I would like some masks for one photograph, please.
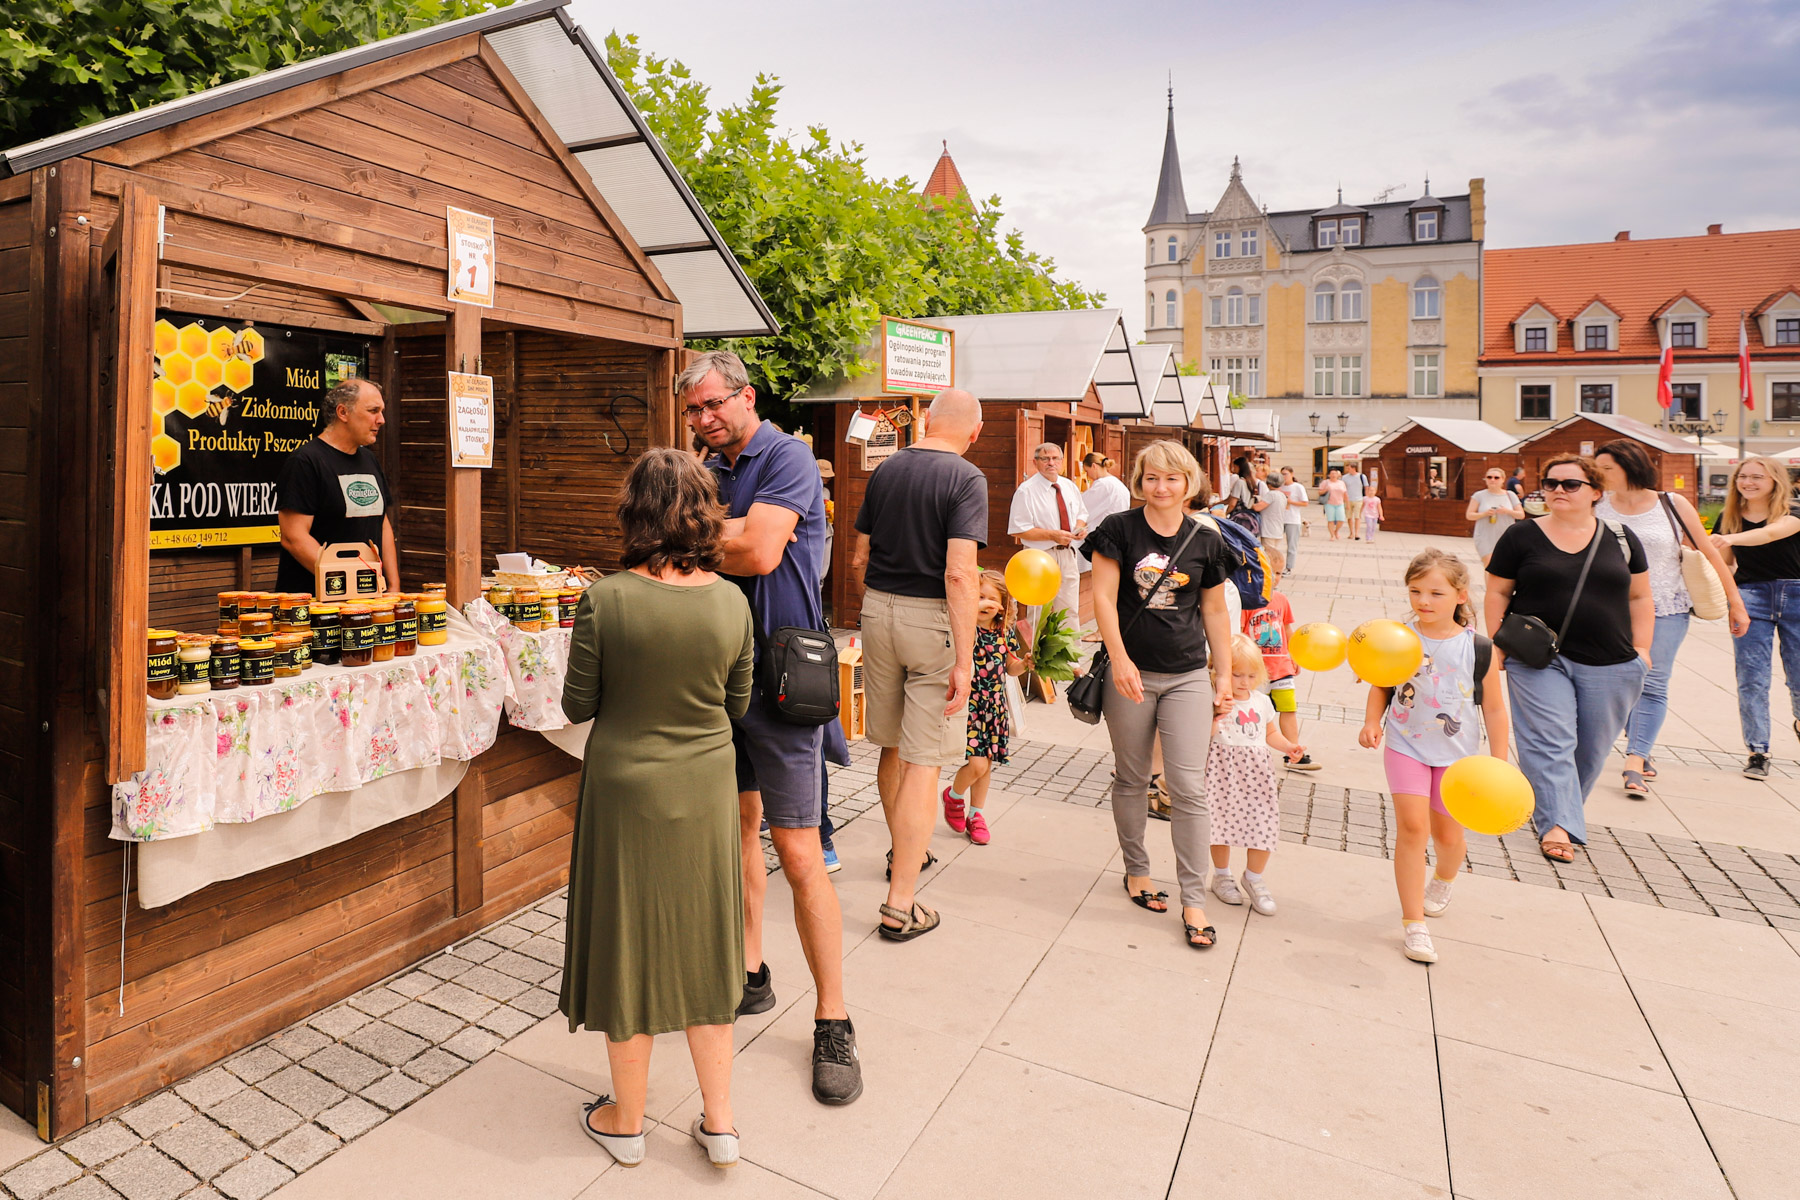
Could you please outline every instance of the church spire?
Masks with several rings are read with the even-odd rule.
[[[1172,83],[1168,92],[1168,108],[1165,141],[1155,200],[1145,227],[1185,223],[1188,218],[1174,127]]]

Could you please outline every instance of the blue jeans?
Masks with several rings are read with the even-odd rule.
[[[1506,677],[1520,768],[1531,784],[1536,798],[1532,824],[1539,837],[1559,825],[1574,843],[1585,845],[1584,803],[1598,779],[1607,758],[1643,688],[1646,670],[1640,658],[1609,666],[1587,666],[1560,656],[1541,671],[1511,660],[1506,663]]]
[[[1632,709],[1627,722],[1627,754],[1649,759],[1667,714],[1669,684],[1675,660],[1689,630],[1690,613],[1656,616],[1651,654],[1652,666],[1644,681],[1641,697]]]
[[[1751,753],[1768,754],[1770,743],[1769,689],[1771,684],[1774,641],[1779,632],[1781,657],[1794,717],[1800,720],[1800,579],[1747,583],[1739,586],[1751,623],[1749,632],[1734,641],[1740,720],[1745,744]]]

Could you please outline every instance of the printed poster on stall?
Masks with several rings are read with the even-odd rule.
[[[318,433],[326,393],[344,378],[367,377],[372,348],[364,338],[301,328],[162,312],[155,323],[152,410],[151,549],[171,549],[279,542],[275,483],[286,457]]]
[[[494,397],[492,376],[449,372],[449,416],[454,436],[452,466],[460,468],[491,468],[494,436]]]
[[[447,225],[449,257],[448,299],[493,308],[495,301],[495,238],[492,218],[450,206],[447,210]]]
[[[883,316],[882,321],[882,394],[905,393],[931,394],[953,386],[954,336],[951,330]]]

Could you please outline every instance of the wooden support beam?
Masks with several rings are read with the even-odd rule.
[[[520,551],[521,449],[522,422],[520,397],[518,393],[520,374],[518,362],[518,333],[510,330],[504,333],[508,359],[506,451],[506,513],[508,540],[505,549],[510,552]]]
[[[459,609],[480,594],[481,470],[446,466],[444,507],[445,529],[445,580],[450,604]],[[472,775],[456,788],[454,803],[455,912],[460,915],[478,909],[482,903],[482,788]],[[454,304],[446,338],[446,371],[481,373],[482,309],[478,305]],[[445,444],[446,464],[455,459],[456,424],[446,402]]]

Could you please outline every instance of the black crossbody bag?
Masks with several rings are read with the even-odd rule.
[[[1559,654],[1561,642],[1571,622],[1604,533],[1609,529],[1618,540],[1629,564],[1630,554],[1620,526],[1610,521],[1600,520],[1592,539],[1560,630],[1554,632],[1540,618],[1509,611],[1491,639],[1507,656],[1535,669],[1546,669]]]
[[[1102,714],[1104,695],[1110,672],[1110,654],[1103,644],[1092,657],[1087,673],[1071,683],[1065,697],[1073,717],[1090,725],[1098,723]],[[1120,631],[1121,640],[1148,608],[1148,598],[1154,596],[1164,580],[1172,573],[1179,559],[1201,527],[1198,521],[1183,517],[1191,527],[1173,551],[1168,563],[1148,592],[1144,603]],[[1121,563],[1121,586],[1127,582]]]
[[[840,675],[836,644],[831,635],[802,627],[780,627],[766,639],[753,609],[753,631],[759,654],[757,677],[764,703],[780,721],[798,726],[821,726],[840,718]]]

